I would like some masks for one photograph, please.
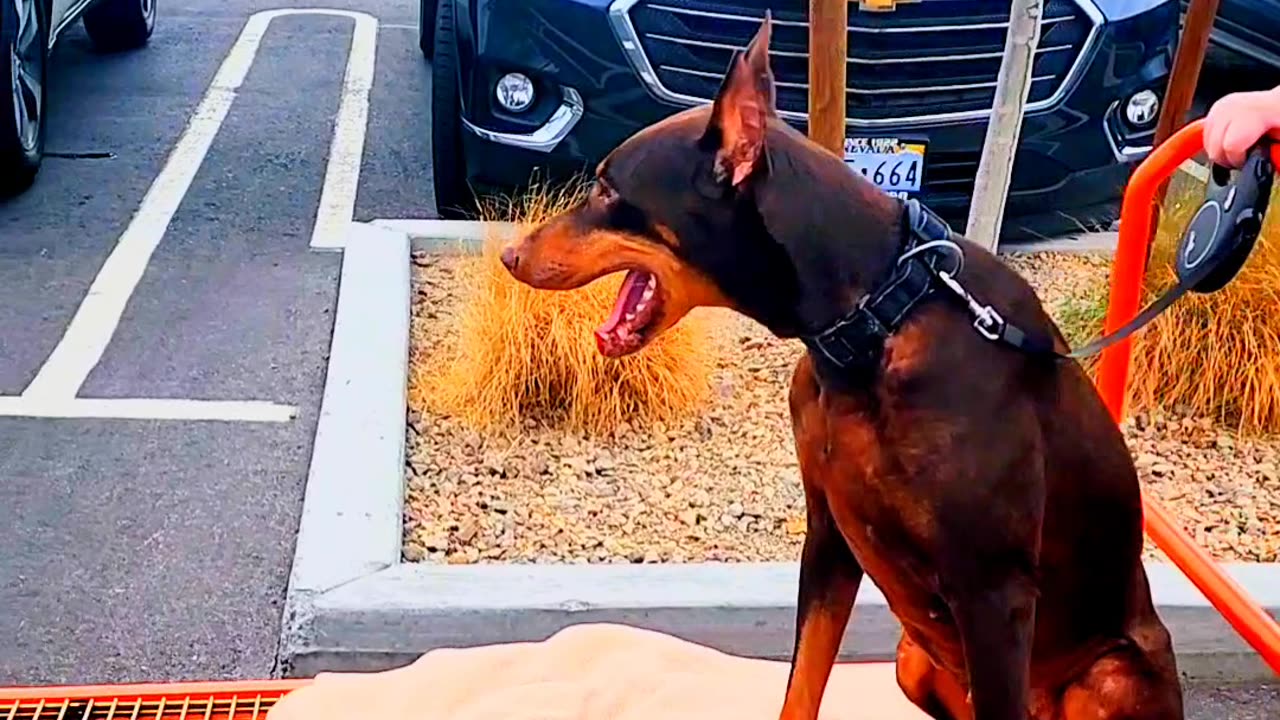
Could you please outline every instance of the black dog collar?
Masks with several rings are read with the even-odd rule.
[[[964,255],[949,225],[914,198],[904,201],[904,221],[906,225],[902,246],[888,279],[863,298],[850,313],[816,336],[802,338],[807,347],[839,369],[848,372],[872,372],[878,367],[885,340],[896,332],[913,309],[939,293],[963,302],[977,332],[985,338],[1029,354],[1059,357],[1050,338],[1030,334],[1009,323],[992,307],[978,302],[957,280],[963,267]]]
[[[907,226],[899,252],[888,278],[862,299],[852,311],[819,334],[801,339],[810,350],[842,370],[871,369],[878,365],[884,341],[895,332],[913,309],[936,293],[938,264],[945,261],[943,254],[932,250],[943,245],[956,247],[952,241],[953,232],[947,224],[915,199],[909,199],[904,202],[904,220]],[[962,256],[956,251],[951,269],[951,274],[959,273]]]

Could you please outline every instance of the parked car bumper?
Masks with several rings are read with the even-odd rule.
[[[1212,45],[1219,49],[1225,49],[1249,61],[1265,64],[1280,71],[1280,0],[1222,0],[1215,18],[1211,38]],[[1187,9],[1190,0],[1181,0],[1183,11]]]
[[[459,17],[474,19],[458,24],[464,133],[463,139],[468,178],[474,186],[505,190],[541,179],[560,179],[593,167],[609,151],[632,133],[695,102],[658,83],[619,19],[632,0],[455,0]],[[1124,101],[1142,89],[1162,93],[1172,59],[1179,11],[1178,2],[1146,2],[1140,10],[1112,20],[1083,0],[1095,28],[1061,87],[1026,116],[1014,169],[1005,227],[1035,233],[1078,222],[1109,221],[1133,165],[1150,150],[1152,128],[1132,129],[1122,118]],[[987,124],[985,111],[892,118],[868,118],[849,113],[849,136],[891,137],[928,142],[921,199],[960,227],[965,221]],[[520,117],[502,111],[493,100],[494,83],[503,73],[520,71],[534,80],[540,99]],[[803,132],[807,125],[802,112],[789,112],[787,120]]]

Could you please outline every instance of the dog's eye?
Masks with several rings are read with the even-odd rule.
[[[648,219],[643,211],[625,200],[603,176],[598,176],[594,183],[591,192],[591,202],[603,211],[606,224],[613,229],[640,235],[645,235],[649,228]]]
[[[619,197],[609,208],[608,215],[608,223],[614,229],[638,235],[646,235],[650,227],[649,221],[644,211]]]
[[[603,178],[597,178],[594,183],[591,193],[595,201],[607,207],[617,201],[618,195],[611,185]]]

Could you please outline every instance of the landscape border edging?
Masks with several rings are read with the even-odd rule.
[[[403,488],[390,484],[389,477],[404,473],[405,427],[410,305],[409,241],[404,234],[353,222],[343,247],[337,302],[327,368],[283,612],[276,670],[287,670],[288,661],[310,642],[316,596],[398,564],[401,560]]]
[[[331,405],[329,383],[338,383],[334,396],[376,397],[382,413],[395,417],[400,442],[379,442],[382,459],[366,456],[346,478],[331,468],[310,474],[294,570],[282,630],[280,666],[286,677],[308,677],[325,670],[378,670],[404,665],[430,649],[544,639],[563,627],[584,622],[623,623],[665,632],[728,652],[759,657],[787,658],[793,643],[796,563],[723,563],[642,565],[502,564],[448,566],[402,562],[399,553],[406,412],[402,385],[398,410],[389,409],[391,392],[362,392],[360,385],[392,371],[405,379],[408,347],[409,250],[428,238],[413,235],[412,225],[389,226],[378,221],[357,225],[345,253],[358,252],[349,282],[345,255],[338,309],[359,307],[403,323],[403,330],[386,336],[404,337],[405,346],[391,353],[371,353],[366,339],[362,354],[388,366],[355,374],[343,369],[344,344],[362,342],[358,332],[340,332],[337,318],[320,426],[343,424],[328,415],[356,411],[336,400]],[[1147,562],[1156,607],[1171,629],[1182,673],[1191,680],[1274,681],[1274,675],[1175,566]],[[348,532],[370,531],[370,523],[353,521],[347,503],[316,505],[313,500],[344,489],[348,497],[370,493],[384,500],[395,494],[395,559],[386,563],[385,530],[376,529],[384,548],[368,564],[326,582],[308,558],[324,557],[325,537],[316,530],[342,520]],[[865,582],[840,654],[843,660],[889,660],[894,656],[898,626],[874,585]],[[1273,615],[1280,616],[1280,563],[1239,563],[1225,566],[1230,574]],[[312,462],[336,452],[352,453],[350,441],[318,431]],[[473,226],[453,237],[437,238],[423,249],[469,246],[477,235]],[[361,239],[397,237],[366,253]],[[343,295],[367,292],[379,299],[343,300]],[[361,538],[343,533],[341,541],[361,546]],[[376,485],[367,469],[380,464]],[[311,489],[312,482],[324,482],[325,491]],[[393,244],[401,255],[390,258]]]

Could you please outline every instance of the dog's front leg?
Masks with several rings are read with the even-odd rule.
[[[801,558],[797,610],[796,638],[789,679],[781,715],[782,720],[813,720],[817,717],[822,697],[849,619],[863,572],[830,514],[825,498],[807,487],[807,530]]]
[[[991,587],[968,589],[953,593],[948,602],[960,636],[968,675],[970,698],[974,720],[1028,720],[1031,648],[1034,629],[1035,591],[1030,580],[1016,577],[995,583]]]

